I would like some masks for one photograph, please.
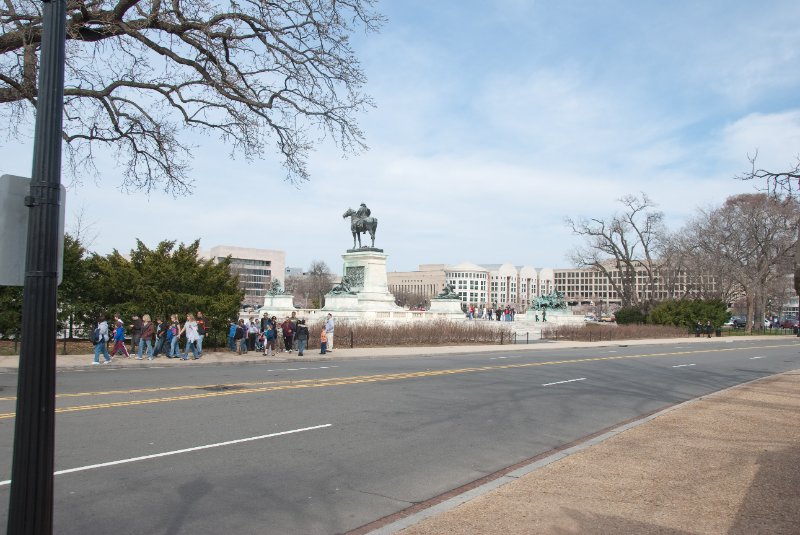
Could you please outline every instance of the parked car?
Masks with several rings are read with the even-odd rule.
[[[784,318],[781,322],[781,327],[785,329],[792,329],[797,328],[800,324],[796,318]]]
[[[725,325],[736,329],[745,327],[747,322],[745,317],[747,316],[737,315],[731,317],[729,321],[724,324]]]

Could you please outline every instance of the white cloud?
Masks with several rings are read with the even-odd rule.
[[[340,270],[340,254],[353,243],[343,211],[366,201],[380,221],[376,243],[390,254],[389,269],[414,269],[419,263],[472,261],[559,266],[575,240],[563,224],[564,216],[608,216],[617,209],[616,199],[628,193],[648,192],[676,229],[698,207],[722,202],[727,195],[752,190],[753,185],[731,179],[747,167],[746,153],[760,149],[759,164],[780,168],[793,161],[800,147],[797,54],[800,46],[792,4],[734,2],[664,5],[530,3],[506,0],[504,5],[399,3],[386,7],[396,12],[383,33],[359,39],[359,52],[370,80],[366,88],[379,105],[361,118],[371,151],[344,160],[330,143],[322,143],[309,158],[312,181],[298,188],[283,182],[284,171],[273,154],[254,162],[228,159],[229,149],[215,138],[200,138],[193,165],[194,196],[174,200],[161,194],[118,194],[118,171],[112,157],[101,154],[101,182],[87,181],[70,189],[68,213],[83,204],[99,230],[96,250],[131,249],[137,236],[151,246],[164,238],[187,242],[201,236],[203,247],[225,244],[286,250],[288,265],[306,267],[316,258]],[[30,174],[29,145],[9,143],[0,148],[0,172]],[[772,27],[775,39],[763,38]]]
[[[758,151],[757,164],[762,168],[781,170],[794,163],[800,151],[800,110],[795,109],[783,112],[767,114],[761,113],[751,113],[729,124],[722,129],[718,150],[723,158],[739,162],[743,169],[747,163],[745,155],[753,156]]]

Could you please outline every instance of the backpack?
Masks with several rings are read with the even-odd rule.
[[[90,336],[90,340],[93,345],[96,345],[101,342],[100,327],[96,327],[92,332]]]
[[[234,339],[242,339],[244,335],[244,332],[242,327],[237,325],[235,334]]]
[[[178,330],[176,326],[172,325],[167,332],[167,340],[171,342],[173,338],[177,335]]]

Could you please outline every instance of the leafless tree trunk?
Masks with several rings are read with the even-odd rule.
[[[576,220],[567,217],[566,222],[574,234],[584,237],[586,242],[584,246],[576,248],[571,255],[571,260],[578,267],[593,267],[601,272],[620,298],[623,307],[631,306],[650,305],[656,296],[657,260],[662,248],[664,238],[663,213],[654,209],[655,205],[644,192],[640,196],[628,195],[618,200],[625,208],[622,213],[613,215],[609,220],[594,218]],[[640,297],[637,286],[637,274],[639,270],[643,270],[648,281],[644,292]]]

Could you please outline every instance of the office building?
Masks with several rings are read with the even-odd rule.
[[[284,251],[219,245],[211,248],[208,252],[201,252],[201,256],[219,262],[231,256],[230,271],[239,277],[239,286],[245,293],[242,304],[253,305],[262,305],[267,291],[271,286],[273,280],[277,280],[283,285],[286,266]]]

